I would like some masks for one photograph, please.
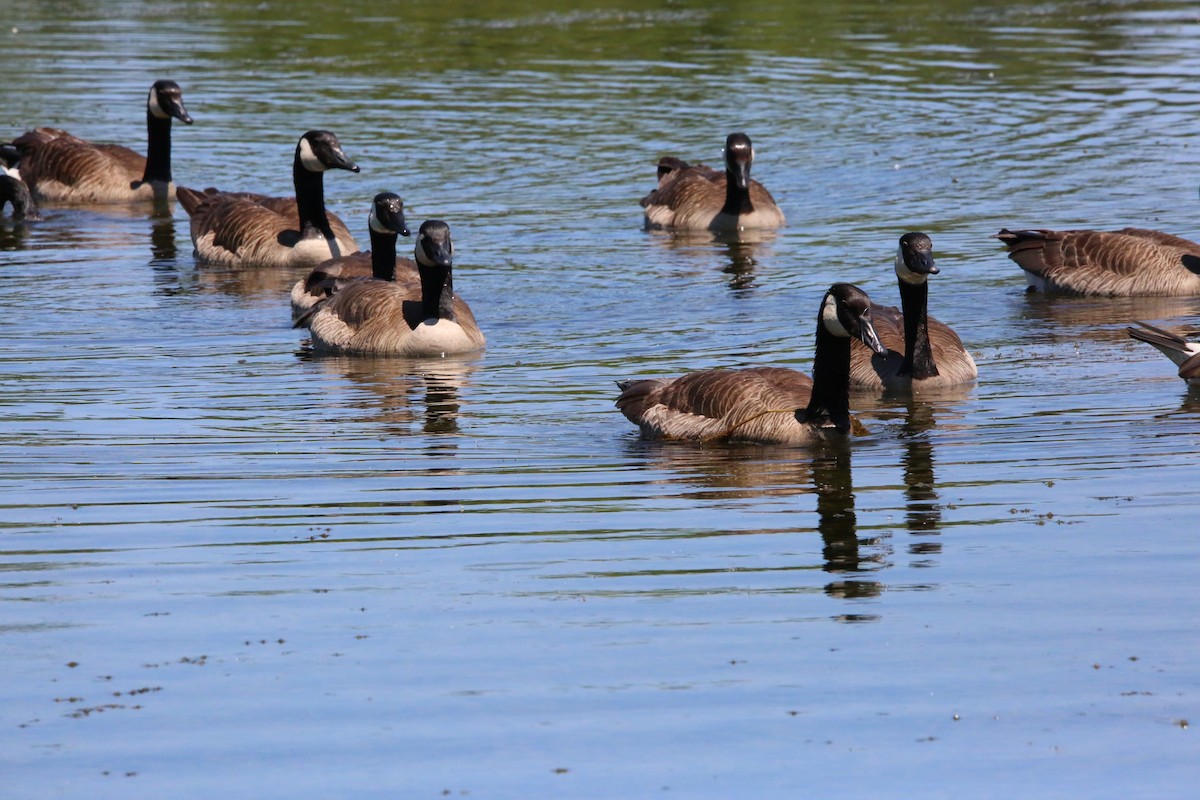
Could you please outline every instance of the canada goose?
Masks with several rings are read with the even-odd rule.
[[[1014,231],[1003,229],[996,235],[1008,248],[1010,258],[1025,271],[1029,290],[1080,295],[1113,296],[1163,296],[1200,294],[1200,245],[1182,238],[1152,230],[1127,228],[1110,232],[1083,230],[1056,231],[1039,229]]]
[[[410,236],[403,213],[403,201],[396,193],[382,192],[374,198],[368,222],[372,250],[334,258],[321,263],[304,279],[297,282],[291,291],[293,317],[299,317],[318,302],[330,296],[349,281],[373,277],[380,280],[394,281],[397,266],[415,276],[418,268],[414,260],[396,257],[397,236]]]
[[[1190,342],[1182,337],[1143,322],[1135,321],[1139,327],[1127,327],[1127,334],[1137,340],[1149,343],[1166,356],[1178,366],[1178,376],[1192,385],[1200,385],[1200,343]]]
[[[10,175],[0,175],[0,213],[2,213],[5,206],[11,202],[12,208],[12,220],[17,221],[34,221],[42,219],[39,209],[28,188],[21,180]]]
[[[765,187],[750,178],[750,170],[754,155],[751,140],[745,133],[732,133],[727,138],[724,155],[725,165],[724,172],[702,165],[693,165],[674,157],[664,157],[658,164],[658,187],[639,202],[645,210],[645,225],[646,229],[669,228],[686,230],[735,231],[746,229],[778,228],[784,225],[785,217]]]
[[[20,155],[19,167],[21,175],[35,197],[42,202],[100,204],[169,199],[176,195],[171,172],[171,141],[172,117],[190,126],[193,120],[184,107],[180,87],[172,80],[158,80],[149,91],[146,114],[148,135],[147,157],[121,145],[92,143],[55,128],[43,127],[24,133],[13,142]]]
[[[873,304],[872,317],[876,332],[887,351],[879,356],[860,344],[852,345],[850,380],[852,386],[878,389],[917,386],[949,386],[973,381],[978,375],[976,364],[956,333],[950,327],[927,315],[928,276],[939,272],[932,256],[932,241],[925,233],[909,232],[900,238],[895,264],[903,309]]]
[[[309,327],[315,349],[344,353],[428,357],[462,354],[483,350],[486,342],[467,304],[452,291],[452,244],[449,226],[441,220],[428,220],[420,226],[415,249],[419,278],[404,273],[399,281],[369,279],[349,282],[328,299],[319,303],[295,323],[295,327]]]
[[[223,192],[211,188],[200,191],[180,186],[178,198],[191,219],[191,231],[196,257],[206,262],[235,266],[314,266],[328,259],[357,252],[359,248],[343,222],[324,208],[323,174],[327,169],[338,168],[357,173],[361,169],[346,157],[336,136],[328,131],[310,130],[299,139],[294,155],[293,172],[296,197],[274,197],[242,192]]]
[[[848,399],[851,337],[857,338],[879,354],[885,352],[871,322],[871,303],[866,293],[852,284],[836,283],[825,294],[818,313],[813,378],[792,369],[769,367],[694,372],[675,379],[648,379],[623,382],[616,406],[632,422],[639,426],[643,437],[700,441],[733,441],[794,445],[815,443],[852,430]]]

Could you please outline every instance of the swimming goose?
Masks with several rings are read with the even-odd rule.
[[[295,323],[295,327],[309,327],[315,349],[342,353],[429,357],[470,353],[484,349],[485,339],[465,301],[454,294],[452,282],[452,244],[449,226],[441,220],[428,220],[420,226],[415,249],[419,279],[406,273],[398,276],[399,280],[369,279],[349,282],[328,299],[319,303]]]
[[[895,264],[903,309],[873,304],[872,319],[880,340],[888,350],[883,354],[875,354],[860,344],[852,344],[850,380],[852,386],[877,389],[881,388],[951,386],[977,379],[978,372],[975,362],[953,329],[927,315],[928,276],[939,272],[932,256],[932,241],[925,233],[909,232],[900,238]]]
[[[703,370],[672,379],[645,379],[619,383],[622,391],[615,404],[628,420],[638,425],[644,438],[701,441],[731,441],[793,445],[812,444],[850,432],[852,423],[848,399],[851,338],[857,338],[877,353],[885,352],[872,324],[870,300],[865,292],[852,284],[835,283],[824,296],[817,319],[813,378],[792,369],[769,367]]]
[[[295,150],[293,166],[295,197],[275,197],[243,192],[224,192],[211,188],[200,191],[180,186],[178,194],[180,202],[191,219],[191,231],[196,257],[206,262],[235,266],[257,265],[275,267],[314,266],[328,259],[357,252],[359,248],[343,222],[325,210],[323,183],[324,171],[335,168],[358,173],[360,168],[347,158],[336,136],[328,131],[310,130],[300,138]]]
[[[1029,290],[1080,295],[1111,296],[1171,296],[1200,294],[1200,244],[1157,231],[1133,228],[1109,232],[1086,230],[1055,231],[1042,229],[1014,231],[1003,229],[996,235],[1008,248],[1010,258],[1025,271]]]
[[[1200,343],[1190,342],[1182,337],[1143,322],[1135,321],[1139,327],[1127,327],[1127,334],[1137,340],[1149,343],[1166,356],[1178,367],[1178,376],[1190,384],[1200,386]]]
[[[32,197],[28,188],[21,180],[10,175],[0,175],[0,213],[2,213],[5,206],[11,202],[12,208],[12,220],[17,221],[34,221],[42,219],[38,206]]]
[[[20,155],[19,167],[21,175],[35,197],[42,202],[63,203],[102,204],[168,199],[176,196],[171,171],[171,140],[172,118],[189,125],[194,121],[184,107],[181,89],[173,80],[158,80],[149,91],[146,114],[148,135],[147,157],[121,145],[92,143],[55,128],[43,127],[24,133],[13,142]]]
[[[403,213],[403,201],[396,193],[382,192],[374,198],[368,222],[372,250],[334,258],[320,264],[304,279],[297,282],[292,289],[291,298],[293,317],[301,316],[318,302],[329,297],[351,280],[370,278],[392,281],[398,266],[404,272],[417,276],[417,264],[409,258],[397,258],[396,251],[397,236],[410,236]]]
[[[658,187],[639,201],[645,210],[645,225],[646,229],[665,228],[729,232],[747,229],[773,229],[784,225],[785,217],[765,187],[750,178],[750,170],[754,155],[751,140],[745,133],[732,133],[726,138],[724,172],[702,165],[693,166],[675,157],[664,157],[658,164]]]

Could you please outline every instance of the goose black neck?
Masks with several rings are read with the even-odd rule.
[[[325,207],[323,185],[323,172],[311,171],[303,167],[298,149],[293,166],[294,181],[299,217],[299,225],[302,238],[313,238],[322,237],[328,239],[335,238],[330,226]]]
[[[172,181],[171,164],[171,118],[158,118],[148,110],[147,116],[148,145],[145,169],[142,182],[160,181],[165,183]]]
[[[754,209],[751,202],[749,189],[750,183],[748,169],[746,177],[746,188],[740,188],[735,173],[727,167],[726,172],[726,195],[725,202],[722,208],[722,213],[733,216],[752,213]]]
[[[380,232],[371,227],[370,232],[372,267],[373,278],[391,282],[395,281],[396,252],[397,234],[388,232]]]
[[[899,375],[908,375],[915,379],[923,379],[939,375],[933,356],[928,330],[927,302],[928,292],[928,282],[913,284],[899,281],[905,330],[905,357],[899,369]]]
[[[805,422],[819,424],[827,417],[840,432],[848,433],[850,429],[849,399],[850,338],[835,336],[827,331],[822,323],[818,321],[816,337],[816,349],[813,366],[813,385],[809,404],[804,413]]]
[[[419,269],[422,291],[422,318],[427,320],[436,318],[454,321],[452,277],[451,267],[436,265],[430,266],[420,265]]]

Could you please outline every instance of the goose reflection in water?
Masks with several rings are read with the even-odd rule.
[[[251,298],[282,296],[285,300],[291,288],[299,277],[303,277],[303,271],[288,267],[234,267],[207,264],[197,261],[194,266],[194,281],[201,291],[234,297]],[[282,305],[281,320],[286,320],[288,313],[286,302]]]
[[[773,243],[780,233],[774,230],[746,230],[737,232],[717,233],[706,231],[650,231],[653,241],[694,261],[696,275],[709,274],[717,255],[722,264],[721,271],[730,276],[726,284],[737,294],[746,294],[755,289],[756,274],[755,269],[761,259],[770,258],[774,252]]]
[[[900,432],[903,443],[902,463],[907,527],[909,534],[916,536],[940,536],[942,524],[942,508],[935,482],[933,442],[927,433],[936,425],[934,407],[929,403],[909,400],[907,416]],[[909,543],[910,555],[921,557],[933,556],[941,552],[941,543],[927,540]],[[933,566],[928,558],[912,563],[914,567]]]
[[[851,467],[851,444],[843,441],[806,450],[752,445],[684,446],[676,442],[636,440],[626,446],[636,465],[667,471],[672,475],[661,484],[685,487],[662,497],[713,502],[750,499],[781,498],[790,516],[796,506],[795,498],[815,494],[816,530],[822,540],[820,563],[772,567],[772,571],[794,571],[807,576],[814,567],[839,577],[821,587],[824,594],[842,599],[875,597],[882,593],[885,584],[861,577],[886,567],[886,554],[877,551],[878,540],[860,540]],[[782,528],[728,531],[729,535],[804,535],[813,533],[812,518],[805,512],[801,521]],[[869,614],[838,614],[838,621],[872,621],[877,616]],[[863,544],[873,548],[869,554],[863,555]],[[808,587],[794,587],[790,590],[811,591]],[[736,591],[747,591],[740,585]]]
[[[297,357],[324,377],[347,380],[356,387],[367,391],[349,395],[329,389],[330,406],[342,420],[347,409],[352,412],[349,416],[380,427],[392,436],[410,436],[415,433],[442,434],[459,432],[460,390],[469,385],[470,376],[478,366],[474,359],[416,359],[331,356],[314,355],[311,351],[301,351]],[[454,438],[430,444],[430,453],[445,453],[454,451]]]
[[[1125,328],[1134,320],[1155,320],[1188,319],[1200,315],[1200,297],[1065,297],[1050,295],[1032,294],[1020,306],[1022,337],[1028,343],[1078,342],[1081,338],[1118,342],[1126,338]]]
[[[154,269],[174,268],[176,264],[177,252],[175,232],[175,222],[173,216],[156,216],[152,218],[151,239],[151,248],[152,258],[149,265]]]
[[[824,571],[836,575],[860,574],[877,571],[885,566],[884,559],[877,553],[864,557],[861,552],[851,466],[850,449],[846,443],[837,443],[822,450],[812,460],[813,487],[817,497],[818,530],[823,542]],[[823,589],[827,595],[842,599],[858,599],[879,596],[885,587],[882,582],[855,577],[846,577],[828,582]],[[875,621],[877,614],[841,614],[837,619],[848,622]]]

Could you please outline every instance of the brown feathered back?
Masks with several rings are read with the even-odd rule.
[[[1071,230],[1059,231],[1041,229],[1014,231],[1003,228],[997,236],[1008,248],[1010,258],[1026,271],[1031,286],[1043,291],[1083,295],[1116,296],[1172,296],[1200,294],[1200,245],[1185,239],[1153,230],[1126,228],[1118,231]]]

